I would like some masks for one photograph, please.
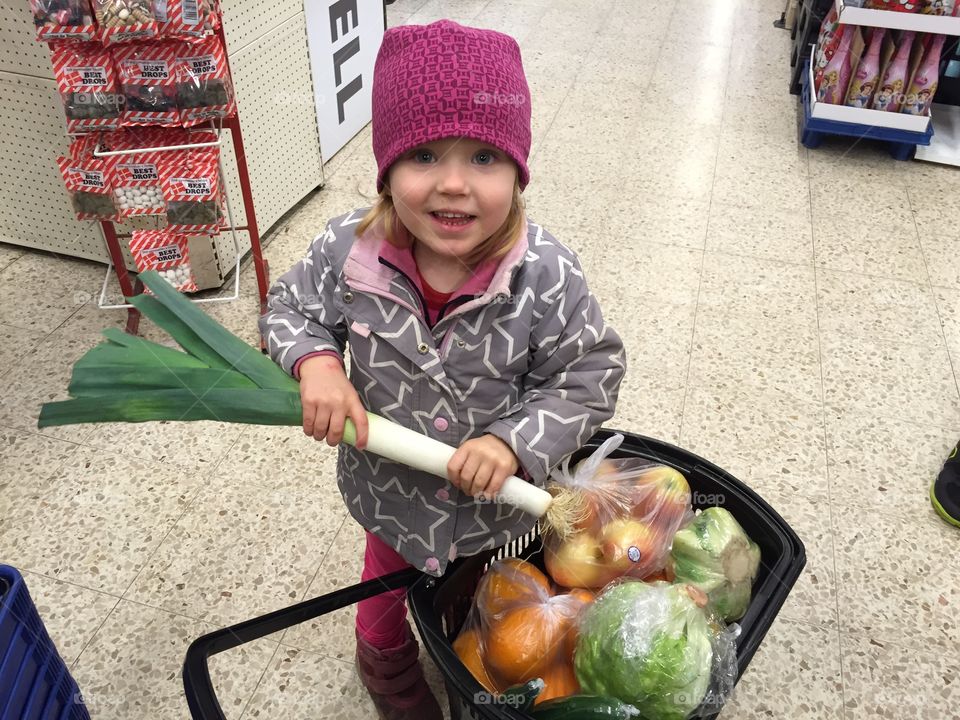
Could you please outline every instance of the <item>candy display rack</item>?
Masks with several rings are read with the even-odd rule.
[[[218,170],[221,180],[221,190],[226,207],[227,226],[221,230],[230,232],[235,256],[233,287],[232,294],[193,299],[198,303],[227,302],[237,300],[240,295],[240,274],[243,255],[237,233],[245,230],[249,236],[251,257],[255,269],[261,313],[265,311],[267,291],[269,287],[269,268],[263,256],[239,116],[236,112],[230,117],[224,118],[211,125],[217,136],[215,141],[145,148],[128,148],[113,150],[102,150],[98,144],[93,155],[99,158],[137,154],[157,150],[188,150],[207,147],[220,147],[224,137],[224,130],[230,130],[243,204],[245,224],[237,225],[224,174],[222,156],[218,160]],[[142,293],[143,286],[128,269],[121,240],[128,241],[133,232],[118,228],[113,220],[99,220],[109,257],[106,273],[98,300],[98,307],[105,310],[126,309],[128,313],[126,327],[127,333],[138,334],[140,312],[130,303],[110,303],[107,298],[110,276],[114,274],[124,299]],[[224,47],[224,58],[229,76],[232,77],[222,22],[213,33]],[[218,270],[217,285],[221,284],[228,273],[217,264]]]

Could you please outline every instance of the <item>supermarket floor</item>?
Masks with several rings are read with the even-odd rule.
[[[445,17],[508,31],[520,38],[533,95],[534,147],[529,214],[581,253],[592,286],[627,343],[631,368],[612,427],[653,435],[695,451],[749,482],[788,519],[807,544],[808,567],[746,674],[726,719],[960,718],[960,534],[935,518],[926,497],[928,482],[960,433],[960,399],[954,367],[960,368],[960,197],[957,170],[891,160],[880,146],[836,141],[809,153],[796,143],[796,99],[786,93],[789,35],[772,27],[782,0],[671,0],[580,3],[574,0],[399,0],[389,8],[391,25]],[[222,425],[79,426],[36,432],[39,403],[64,396],[70,366],[104,327],[124,320],[87,302],[102,278],[102,266],[1,247],[0,252],[0,365],[7,390],[0,401],[0,558],[22,569],[43,616],[97,718],[185,718],[179,670],[189,641],[203,633],[352,583],[359,577],[361,532],[347,516],[334,485],[333,452],[292,430]],[[212,665],[219,696],[229,718],[370,718],[373,712],[352,670],[352,616],[345,612],[217,657]],[[365,204],[375,176],[368,128],[327,164],[328,184],[275,229],[266,252],[276,275],[297,260],[328,217]],[[242,301],[210,311],[251,343],[257,339],[254,285],[247,270]]]

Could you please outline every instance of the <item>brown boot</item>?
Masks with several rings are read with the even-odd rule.
[[[369,692],[381,720],[442,720],[443,716],[438,703],[426,682],[418,657],[419,648],[410,628],[406,624],[404,642],[391,649],[377,649],[357,636],[356,666],[362,682]]]

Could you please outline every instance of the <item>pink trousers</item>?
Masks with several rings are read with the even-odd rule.
[[[385,649],[396,647],[403,641],[407,610],[405,604],[406,592],[403,588],[378,595],[358,603],[356,624],[359,636],[365,641],[376,648]],[[367,531],[364,567],[361,576],[363,582],[410,567],[408,563],[391,547],[374,535]]]

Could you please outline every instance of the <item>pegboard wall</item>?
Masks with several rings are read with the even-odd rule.
[[[259,230],[262,236],[293,205],[323,182],[302,0],[222,0],[225,30],[241,120]],[[0,175],[0,241],[107,263],[109,257],[97,222],[78,223],[73,214],[56,165],[56,157],[66,152],[68,145],[62,108],[54,81],[47,46],[34,40],[34,29],[27,0],[0,0],[4,20],[0,27]],[[226,138],[222,145],[224,173],[236,224],[246,224],[232,140]],[[226,271],[236,260],[230,233],[219,237],[218,252]],[[250,250],[249,236],[244,232],[238,233],[242,253]],[[134,267],[128,251],[124,252],[129,269]]]

